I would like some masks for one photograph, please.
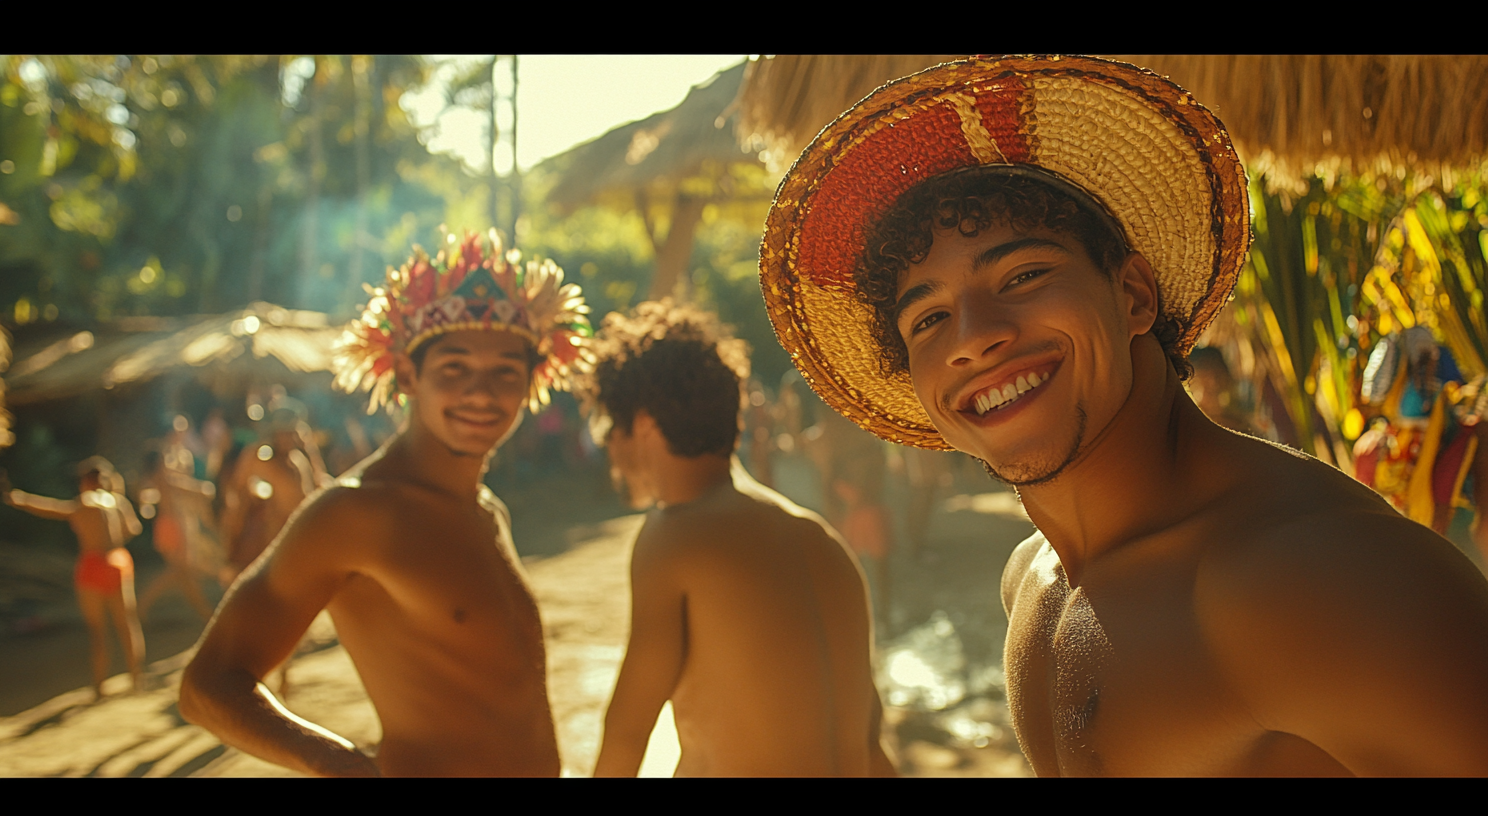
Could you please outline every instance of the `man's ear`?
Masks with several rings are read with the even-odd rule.
[[[647,439],[654,435],[660,436],[659,427],[654,418],[643,408],[637,410],[634,416],[630,436],[636,439]]]
[[[1148,333],[1157,320],[1159,305],[1158,289],[1154,272],[1149,263],[1140,253],[1133,252],[1128,255],[1117,273],[1122,295],[1121,301],[1128,320],[1129,338]]]

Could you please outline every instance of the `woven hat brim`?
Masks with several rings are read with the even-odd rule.
[[[760,261],[762,290],[777,337],[815,392],[838,412],[887,441],[950,451],[916,397],[908,373],[885,377],[871,332],[871,310],[856,297],[854,279],[868,231],[905,191],[930,178],[974,166],[1017,165],[1035,168],[1086,192],[1121,225],[1128,247],[1145,255],[1156,273],[1164,313],[1181,327],[1179,351],[1186,354],[1229,298],[1250,243],[1250,216],[1245,174],[1222,123],[1181,88],[1155,73],[1123,63],[1090,58],[1033,56],[967,60],[941,65],[882,86],[826,127],[796,160],[778,189],[767,219]]]

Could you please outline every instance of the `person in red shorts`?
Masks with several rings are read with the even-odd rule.
[[[0,473],[0,496],[7,504],[42,518],[68,521],[78,539],[80,551],[74,574],[78,599],[90,636],[93,687],[100,698],[103,694],[102,686],[110,663],[106,638],[106,618],[112,616],[135,691],[139,690],[144,649],[143,637],[135,606],[133,561],[123,545],[143,528],[124,492],[123,480],[106,459],[95,455],[79,465],[80,494],[72,500],[58,500],[11,489],[8,479]]]

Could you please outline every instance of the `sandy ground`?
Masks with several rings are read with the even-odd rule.
[[[902,548],[891,557],[889,596],[875,585],[880,610],[878,636],[879,684],[886,698],[886,738],[903,774],[910,776],[1026,776],[1029,772],[1008,725],[1002,691],[1001,652],[1006,625],[997,596],[997,579],[1009,552],[1031,529],[1010,493],[963,493],[959,484],[942,499],[930,522],[930,547],[917,558]],[[48,631],[0,638],[0,726],[0,776],[294,776],[292,772],[222,745],[214,736],[181,720],[174,703],[179,676],[202,625],[178,597],[167,595],[145,626],[150,662],[144,692],[129,693],[126,675],[109,678],[104,699],[95,703],[86,685],[86,640],[79,623],[60,615]],[[547,638],[550,692],[565,776],[588,776],[596,759],[604,711],[623,655],[629,620],[628,558],[641,518],[604,499],[575,514],[510,499],[514,517],[565,519],[570,526],[518,525],[517,541],[543,616]],[[379,741],[379,725],[354,668],[325,614],[315,623],[289,668],[288,708],[365,746]],[[658,723],[641,775],[669,776],[678,751],[668,708]],[[791,483],[788,468],[781,489],[801,496],[810,490]],[[141,586],[152,574],[147,564],[141,567]],[[994,490],[983,480],[972,489]],[[52,574],[33,563],[32,572]]]

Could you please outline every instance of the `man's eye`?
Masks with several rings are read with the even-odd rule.
[[[1030,270],[1019,274],[1009,281],[1008,286],[1015,286],[1033,279],[1050,271],[1049,267],[1040,269]]]
[[[911,334],[915,334],[932,326],[947,316],[945,312],[935,312],[923,318],[912,326],[911,330]]]

